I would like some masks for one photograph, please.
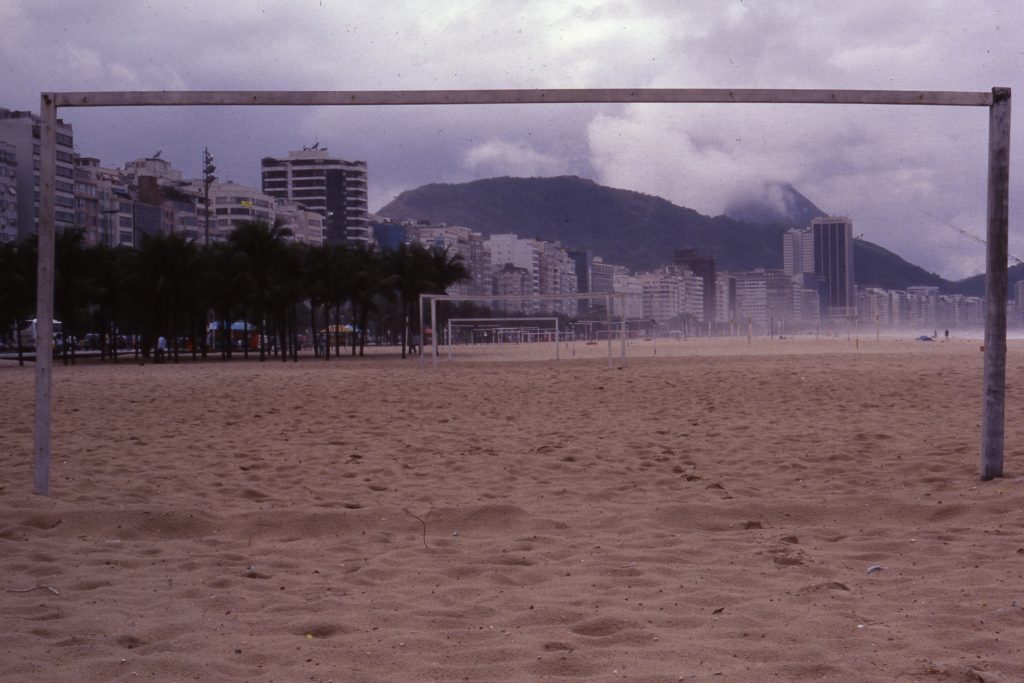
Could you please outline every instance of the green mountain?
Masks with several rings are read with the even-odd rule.
[[[902,290],[914,285],[937,286],[944,293],[951,293],[957,291],[957,283],[946,280],[935,274],[908,262],[894,253],[880,246],[862,239],[854,239],[854,279],[858,286],[867,287],[879,287],[892,290]]]
[[[963,294],[969,296],[983,296],[985,289],[985,274],[979,274],[956,282],[953,292]],[[1009,267],[1008,272],[1008,282],[1010,290],[1010,299],[1015,298],[1014,291],[1015,286],[1018,281],[1024,280],[1024,264],[1018,263]]]
[[[794,217],[775,209],[758,207],[754,201],[742,202],[738,211],[742,216],[771,222],[739,220],[725,216],[710,217],[655,196],[602,186],[590,180],[572,176],[542,178],[492,178],[457,184],[432,184],[402,193],[377,213],[395,220],[425,220],[469,227],[485,234],[508,233],[560,242],[565,248],[592,251],[609,262],[638,270],[647,270],[671,263],[675,249],[690,247],[702,254],[714,256],[720,270],[746,270],[756,268],[782,268],[782,234],[793,225],[807,225],[806,217],[825,214],[790,187]],[[859,285],[902,289],[911,285],[934,285],[951,292],[955,285],[904,260],[897,255],[868,241],[855,241],[855,278]]]

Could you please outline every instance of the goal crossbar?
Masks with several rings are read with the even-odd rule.
[[[198,106],[354,106],[512,104],[687,103],[834,104],[964,106],[992,106],[993,93],[981,91],[934,91],[831,89],[760,89],[621,88],[617,89],[516,89],[442,90],[298,91],[136,91],[61,92],[51,93],[57,107]]]

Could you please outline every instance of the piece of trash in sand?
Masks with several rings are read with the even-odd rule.
[[[458,536],[460,531],[460,529],[456,529],[456,530],[452,532],[452,536]]]
[[[877,564],[875,564],[868,567],[865,574],[870,574],[881,571],[886,568]]]

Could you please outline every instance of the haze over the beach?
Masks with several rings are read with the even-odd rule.
[[[843,5],[800,2],[528,2],[505,4],[469,1],[357,4],[328,0],[294,2],[140,3],[9,0],[0,4],[2,107],[37,111],[40,90],[261,89],[318,90],[598,87],[837,88],[988,91],[993,86],[1015,87],[1024,68],[1024,18],[1014,3],[940,0],[926,3],[869,1]],[[77,151],[114,166],[158,151],[188,176],[198,176],[203,147],[214,152],[221,177],[259,186],[259,159],[318,142],[337,156],[368,161],[371,211],[385,204],[399,192],[431,182],[460,182],[488,176],[578,174],[609,185],[651,193],[714,216],[736,195],[759,192],[764,181],[789,182],[825,210],[853,218],[856,233],[950,279],[983,271],[984,248],[946,227],[952,225],[984,235],[986,189],[987,115],[984,109],[787,106],[554,105],[507,107],[160,109],[63,110],[61,116],[74,125]],[[1021,135],[1015,134],[1011,159],[1010,252],[1024,254],[1019,153]],[[1015,108],[1014,129],[1021,131],[1021,107]]]

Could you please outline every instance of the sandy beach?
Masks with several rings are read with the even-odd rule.
[[[978,481],[982,359],[977,341],[860,340],[697,340],[636,342],[608,367],[606,345],[581,345],[553,360],[553,348],[458,349],[435,368],[388,354],[356,359],[145,365],[130,362],[54,367],[52,496],[31,494],[33,368],[0,364],[0,681],[638,681],[1022,681],[1024,669],[1024,342],[1011,342],[1007,364],[1006,479]]]

